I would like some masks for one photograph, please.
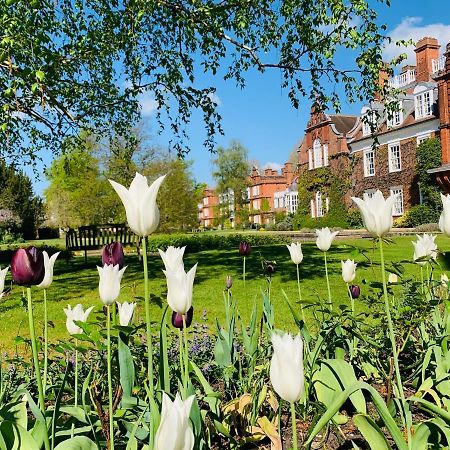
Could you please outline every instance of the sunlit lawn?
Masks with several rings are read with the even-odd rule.
[[[290,261],[288,249],[283,245],[254,247],[252,253],[247,259],[247,279],[245,288],[242,279],[242,260],[236,249],[203,251],[199,253],[190,253],[186,250],[185,264],[186,270],[198,261],[198,266],[194,289],[195,320],[200,321],[206,320],[211,327],[215,327],[216,319],[224,321],[223,292],[226,276],[231,275],[233,279],[233,294],[237,300],[238,309],[244,320],[248,320],[254,303],[262,310],[262,291],[267,289],[268,283],[261,268],[261,258],[277,261],[277,270],[272,279],[271,297],[274,305],[276,327],[286,329],[293,329],[293,321],[283,295],[282,288],[293,302],[298,300],[295,265]],[[48,292],[49,318],[54,326],[50,331],[50,340],[68,339],[63,308],[68,304],[81,303],[86,306],[96,305],[96,311],[103,309],[97,293],[98,277],[96,266],[99,262],[99,256],[89,256],[86,264],[82,255],[65,262],[64,258],[56,262],[54,282]],[[349,258],[355,246],[366,250],[365,256],[358,254],[355,259],[358,263],[356,283],[361,284],[362,298],[356,302],[356,312],[366,312],[380,307],[363,300],[369,288],[362,280],[376,281],[380,280],[379,254],[369,239],[354,240],[336,240],[328,254],[332,298],[335,310],[349,302],[345,285],[341,278],[340,260]],[[8,351],[15,350],[15,336],[27,336],[28,332],[26,309],[21,300],[22,288],[13,285],[13,291],[0,302],[0,319],[2,326],[1,348]],[[328,297],[324,273],[323,253],[318,250],[313,242],[303,244],[304,260],[300,267],[303,298],[316,305]],[[160,321],[165,305],[165,279],[162,271],[163,265],[159,255],[152,254],[149,258],[150,287],[152,295],[152,316],[155,322]],[[126,261],[128,267],[124,276],[120,301],[136,301],[142,306],[143,282],[137,254],[129,254]],[[394,244],[385,244],[385,255],[388,262],[410,261],[412,257],[412,236],[395,238]],[[33,289],[37,328],[40,332],[43,327],[42,291]],[[420,268],[416,265],[407,262],[404,266],[406,275],[420,276]],[[440,235],[436,241],[442,252],[450,251],[450,240]],[[441,267],[447,271],[450,267],[449,260],[444,256],[440,256]],[[143,320],[143,307],[138,309],[138,320]],[[23,343],[17,349],[23,352]],[[1,265],[8,263],[2,258]],[[47,244],[61,243],[48,241]],[[312,318],[309,310],[307,317]]]

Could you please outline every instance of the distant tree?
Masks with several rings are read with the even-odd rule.
[[[109,182],[101,175],[98,161],[93,155],[96,144],[92,136],[86,134],[83,138],[83,144],[78,147],[54,159],[46,174],[49,184],[44,193],[48,211],[49,222],[57,226],[66,227],[76,227],[84,225],[98,224],[117,220],[120,213],[117,201],[112,205]]]
[[[200,201],[203,190],[195,182],[190,170],[192,163],[179,158],[175,158],[166,153],[161,156],[159,160],[155,160],[150,164],[143,168],[143,174],[147,175],[150,182],[158,176],[166,174],[166,178],[160,189],[157,202],[160,210],[160,224],[158,230],[162,232],[183,231],[189,231],[198,226],[198,204]]]
[[[26,238],[35,238],[37,229],[41,224],[43,220],[43,207],[42,200],[34,195],[31,180],[23,173],[15,169],[14,166],[9,165],[2,159],[0,159],[0,210],[9,211],[13,225],[13,231],[21,234]]]
[[[246,202],[246,192],[248,185],[248,178],[250,170],[248,159],[248,151],[243,145],[236,141],[232,141],[227,148],[221,147],[217,148],[216,157],[213,161],[214,167],[213,176],[216,182],[218,194],[226,195],[230,190],[234,195],[234,210],[241,224],[245,222],[245,218],[240,216]]]

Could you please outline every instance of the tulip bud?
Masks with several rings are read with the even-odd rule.
[[[36,287],[43,289],[47,289],[51,285],[53,281],[53,277],[54,265],[56,260],[60,253],[61,252],[58,252],[54,254],[50,257],[46,251],[43,251],[45,274],[43,281]]]
[[[304,390],[303,344],[300,334],[296,336],[292,336],[288,333],[281,335],[272,334],[273,354],[270,365],[270,378],[273,388],[282,399],[291,403],[298,401]]]
[[[316,232],[317,237],[316,242],[317,247],[322,251],[324,252],[328,251],[334,239],[339,232],[338,231],[332,232],[331,231],[328,227],[324,227],[326,228],[317,229]]]
[[[177,392],[174,402],[163,391],[162,396],[162,402],[161,421],[155,436],[154,443],[154,450],[192,450],[195,444],[195,440],[190,420],[189,419],[191,408],[195,398],[194,394],[183,401]]]
[[[344,282],[349,283],[353,281],[356,275],[356,268],[357,264],[352,260],[349,259],[344,262],[345,261],[341,261],[342,275]]]
[[[352,285],[349,287],[350,293],[352,298],[355,299],[359,298],[360,294],[360,287],[357,285]]]
[[[11,274],[14,282],[19,285],[24,286],[38,285],[43,281],[45,274],[44,258],[42,252],[35,247],[29,247],[25,249],[22,248],[15,251],[11,260]]]
[[[121,326],[129,326],[132,321],[136,304],[137,303],[133,303],[123,302],[123,304],[117,302],[118,311],[119,315],[119,322]]]
[[[67,318],[66,321],[66,327],[70,335],[76,334],[80,334],[84,331],[78,326],[73,321],[86,322],[88,317],[90,313],[94,307],[93,306],[84,311],[81,304],[78,304],[72,309],[69,304],[67,308],[63,308]]]
[[[97,267],[100,278],[99,283],[99,292],[100,298],[105,305],[112,305],[118,297],[120,293],[120,285],[122,277],[126,267],[119,270],[119,266],[107,265],[101,267]]]
[[[179,329],[183,329],[183,315],[178,313],[175,311],[173,311],[171,320],[174,327]],[[185,316],[185,321],[187,329],[191,324],[193,319],[193,307],[191,306],[189,310],[187,312]]]
[[[102,266],[107,265],[118,265],[121,270],[124,265],[124,253],[122,244],[119,242],[113,242],[106,245],[103,250],[102,255]]]
[[[226,278],[226,284],[225,282],[226,288],[227,290],[231,289],[232,285],[232,277],[228,275]]]
[[[286,245],[290,253],[291,259],[294,263],[295,264],[297,265],[301,263],[303,259],[303,255],[301,247],[301,243],[297,242],[295,242],[290,245]]]
[[[239,254],[242,256],[248,256],[251,252],[251,248],[250,244],[246,241],[241,241],[239,245]]]
[[[275,272],[276,270],[276,261],[266,261],[265,259],[264,263],[263,263],[266,274],[271,277]]]

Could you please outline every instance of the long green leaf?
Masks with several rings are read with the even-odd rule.
[[[418,397],[412,397],[407,400],[414,402],[419,403],[421,407],[443,419],[446,422],[450,424],[450,413],[442,408],[439,407],[433,403]]]
[[[357,414],[352,418],[355,424],[369,445],[372,450],[391,450],[392,448],[389,444],[380,428],[376,424],[371,417],[364,414]]]
[[[71,439],[66,440],[60,443],[54,450],[97,450],[98,448],[96,444],[90,439],[84,436],[78,436]]]
[[[305,445],[309,445],[320,431],[327,425],[349,397],[350,395],[358,390],[363,389],[367,390],[372,395],[372,400],[383,422],[389,431],[399,450],[408,450],[408,447],[403,437],[403,435],[391,415],[384,401],[377,391],[371,386],[364,382],[358,381],[344,390],[342,393],[336,396],[333,402],[327,409],[324,414],[315,425]]]
[[[161,321],[160,332],[160,342],[159,365],[159,383],[160,389],[167,393],[170,393],[170,372],[168,358],[167,330],[167,317],[168,305],[165,310]]]
[[[123,397],[127,398],[132,396],[132,392],[134,384],[135,376],[135,371],[133,358],[131,352],[129,348],[122,339],[119,333],[118,342],[118,356],[119,362],[120,382],[123,392]]]

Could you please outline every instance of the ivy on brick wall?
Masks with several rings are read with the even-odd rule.
[[[294,225],[295,229],[309,228],[311,229],[323,227],[340,227],[344,228],[349,226],[349,220],[344,198],[346,193],[350,187],[350,170],[345,171],[339,175],[328,166],[312,170],[305,170],[298,179],[298,200],[299,202],[297,212],[294,217]],[[311,217],[311,200],[315,200],[317,190],[322,194],[323,204],[325,210],[325,198],[329,198],[329,210],[325,213],[323,217],[317,218]]]
[[[440,190],[435,181],[434,175],[427,173],[427,170],[441,166],[442,157],[441,154],[441,145],[439,139],[433,138],[424,141],[416,148],[416,171],[422,197],[422,204],[411,207],[404,218],[404,222],[405,226],[414,227],[426,223],[434,223],[438,221],[439,216],[442,206],[440,196]]]

